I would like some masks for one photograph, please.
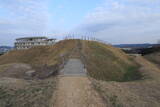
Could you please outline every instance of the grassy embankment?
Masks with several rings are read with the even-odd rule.
[[[146,58],[146,59],[154,63],[159,66],[160,66],[160,51],[156,52],[143,56]]]
[[[11,51],[11,52],[0,57],[0,65],[15,63],[23,63],[31,65],[34,68],[39,68],[47,66],[51,66],[56,67],[62,63],[62,59],[61,56],[68,56],[70,52],[78,53],[81,52],[79,55],[86,56],[83,58],[87,66],[88,74],[92,77],[103,80],[112,81],[127,81],[139,79],[141,75],[137,71],[137,70],[139,66],[128,56],[120,50],[111,46],[96,42],[90,41],[91,42],[86,41],[72,40],[66,40],[60,42],[53,46],[49,46],[30,48],[32,49],[27,50]],[[79,49],[81,51],[78,51],[75,47]]]
[[[44,46],[36,47],[26,50],[15,50],[8,53],[4,55],[0,56],[0,107],[49,107],[51,102],[54,103],[53,101],[50,102],[54,93],[54,91],[56,88],[56,84],[57,79],[52,77],[51,78],[47,78],[51,73],[51,75],[55,72],[57,72],[62,64],[62,59],[67,59],[67,58],[69,54],[73,49],[75,45],[74,41],[69,40],[67,41],[63,41],[59,42],[53,46]],[[36,72],[37,73],[33,75],[33,79],[31,76],[30,80],[26,80],[25,78],[26,72],[30,71],[31,70],[35,70]],[[37,77],[42,80],[37,80],[34,76]],[[52,73],[49,72],[54,72]],[[46,76],[45,78],[43,77]]]
[[[0,68],[2,72],[2,69],[3,71],[5,67],[3,66],[7,66],[6,67],[12,64],[16,64],[20,63],[27,64],[33,68],[38,73],[40,73],[36,75],[45,75],[45,73],[50,72],[57,72],[59,68],[62,63],[62,60],[67,58],[69,54],[73,49],[75,45],[75,41],[70,40],[64,41],[59,42],[53,46],[44,46],[36,47],[26,50],[15,50],[8,53],[0,57],[0,64],[2,68]],[[44,72],[45,71],[47,72]]]
[[[21,68],[19,72],[15,72],[15,71],[19,69],[12,64],[26,64],[28,65],[21,65],[22,69],[25,66],[25,70],[32,69],[38,72],[44,72],[41,74],[46,74],[46,70],[50,72],[58,68],[62,63],[62,56],[64,56],[66,60],[71,53],[71,57],[78,57],[76,58],[82,57],[87,69],[89,76],[99,80],[112,81],[130,81],[139,79],[141,76],[137,70],[139,67],[134,61],[133,59],[128,56],[120,50],[108,45],[102,44],[97,42],[89,41],[91,42],[86,41],[68,40],[59,42],[53,46],[48,46],[36,47],[26,50],[12,51],[0,57],[0,75],[1,75],[7,72],[11,72],[11,64],[15,70],[13,70],[15,73],[21,73]],[[42,107],[48,106],[48,102],[52,95],[48,95],[47,93],[54,93],[55,85],[55,79],[47,80],[48,79],[42,80],[29,80],[13,78],[8,78],[9,76],[6,75],[7,78],[1,78],[0,87],[1,94],[0,95],[0,104],[3,107],[9,106],[16,107],[20,106],[21,107],[27,107],[32,104],[32,105]]]
[[[13,63],[25,63],[29,64],[33,66],[38,66],[47,65],[49,66],[59,64],[61,62],[60,59],[61,55],[65,55],[71,51],[74,47],[75,42],[71,40],[65,40],[67,41],[63,41],[59,42],[53,46],[42,46],[36,47],[26,50],[15,50],[8,53],[0,57],[0,65],[4,64]]]
[[[83,51],[85,58],[86,65],[87,67],[88,73],[90,76],[95,78],[99,80],[114,81],[129,81],[136,80],[141,78],[141,76],[140,72],[138,72],[139,65],[130,57],[123,52],[119,49],[115,48],[111,46],[96,42],[83,41],[82,46],[83,44]]]

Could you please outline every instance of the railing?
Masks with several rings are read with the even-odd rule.
[[[77,39],[90,41],[94,41],[105,44],[110,45],[112,45],[110,43],[106,41],[92,36],[93,37],[89,36],[81,36],[79,37],[75,36],[71,35],[73,36],[67,36],[63,38],[64,40],[71,39]]]

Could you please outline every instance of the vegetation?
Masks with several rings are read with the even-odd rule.
[[[1,76],[0,83],[0,106],[3,107],[11,106],[14,107],[27,107],[32,105],[32,107],[48,107],[50,102],[49,102],[52,96],[52,92],[54,95],[54,90],[56,86],[56,78],[47,78],[51,74],[53,74],[61,68],[61,65],[65,64],[68,58],[81,58],[87,69],[88,75],[94,78],[99,80],[112,81],[130,81],[140,79],[142,75],[138,71],[139,65],[131,58],[124,53],[120,50],[109,45],[104,44],[92,41],[72,40],[65,40],[57,43],[53,46],[46,46],[36,47],[26,50],[15,50],[8,53],[4,55],[0,56],[0,78]],[[37,73],[33,76],[38,78],[38,79],[28,78],[24,75],[29,71],[34,71],[34,69]],[[112,105],[116,105],[120,106],[121,104],[117,103],[117,97],[115,96],[109,98]]]
[[[87,69],[90,76],[95,78],[99,80],[114,81],[127,81],[136,80],[141,78],[141,74],[138,71],[139,66],[135,61],[134,63],[133,59],[128,56],[120,50],[115,48],[111,46],[96,42],[84,41],[83,42],[83,47],[84,61],[85,59]]]
[[[66,40],[68,41],[63,41],[59,42],[53,46],[44,46],[34,47],[30,49],[26,50],[15,50],[8,53],[0,57],[0,65],[4,64],[13,63],[24,63],[29,64],[33,66],[36,66],[49,65],[47,66],[59,64],[61,63],[61,58],[62,54],[64,56],[68,54],[74,47],[75,42],[73,40],[71,43],[71,40]]]
[[[73,49],[75,45],[75,41],[70,40],[64,41],[66,40],[59,42],[53,46],[44,46],[36,47],[26,50],[15,50],[0,56],[0,107],[49,107],[50,104],[54,103],[54,101],[51,101],[52,95],[54,95],[54,91],[56,87],[57,82],[56,77],[47,78],[58,71],[66,60],[69,55],[69,54]],[[26,78],[26,73],[29,72],[35,72],[33,71],[37,72],[32,75]]]
[[[1,78],[0,81],[1,81],[0,84],[0,107],[49,107],[50,101],[52,97],[52,94],[54,94],[54,91],[56,87],[56,80],[55,78],[44,80],[35,81],[35,80],[28,81],[19,79],[15,79],[11,78],[10,79],[6,78]]]
[[[145,58],[154,63],[158,65],[159,67],[160,63],[160,50],[159,52],[155,52],[144,56]]]
[[[67,61],[67,57],[71,54],[73,55],[71,56],[77,57],[77,56],[81,57],[83,61],[86,65],[88,72],[89,75],[97,79],[109,81],[128,81],[140,79],[141,77],[140,73],[137,70],[139,67],[132,59],[123,52],[122,51],[111,46],[96,42],[92,41],[72,40],[63,40],[65,41],[58,42],[56,45],[52,46],[47,46],[35,47],[28,50],[18,50],[12,51],[0,57],[0,65],[8,64],[13,63],[23,63],[31,65],[32,67],[38,71],[42,71],[41,76],[42,75],[46,75],[44,71],[51,71],[51,69],[56,69],[61,65],[63,61],[62,60],[66,59]],[[42,69],[44,68],[49,68],[47,69]]]
[[[8,65],[9,63],[10,67],[9,68],[10,70],[7,69],[7,71],[17,73],[15,74],[19,73],[20,75],[20,72],[17,72],[21,70],[21,74],[22,74],[23,71],[25,72],[23,74],[29,70],[35,70],[36,72],[34,75],[34,77],[39,78],[45,78],[50,76],[51,75],[56,74],[63,64],[73,49],[75,45],[75,41],[71,40],[65,40],[60,42],[59,42],[53,46],[46,46],[34,47],[30,49],[26,50],[15,50],[8,53],[0,57],[0,71],[5,71],[4,66]],[[33,69],[22,69],[25,67],[19,67],[22,64],[27,64]],[[0,74],[1,74],[0,76],[3,76],[7,74],[7,72],[1,72]],[[19,66],[15,68],[15,64],[18,64]],[[24,75],[23,75],[20,76],[23,78],[24,78]],[[19,77],[21,77],[19,76],[16,76],[16,78]]]
[[[159,96],[160,98],[160,91],[159,93],[160,87],[160,69],[154,64],[139,56],[135,58],[135,61],[141,65],[140,71],[143,75],[143,80],[138,81],[126,82],[105,81],[99,81],[95,79],[92,79],[92,84],[94,87],[99,93],[106,103],[108,107],[147,107],[145,106],[159,107],[160,103]]]

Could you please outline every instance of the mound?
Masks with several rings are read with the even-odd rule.
[[[28,50],[18,50],[12,51],[0,57],[0,65],[6,64],[17,63],[21,63],[28,64],[38,71],[42,71],[41,75],[45,75],[46,71],[50,72],[52,70],[61,65],[63,61],[68,59],[68,56],[72,57],[81,58],[84,63],[86,66],[89,75],[97,79],[111,81],[126,81],[139,79],[141,77],[139,72],[137,72],[138,66],[133,60],[133,59],[128,56],[120,50],[109,45],[104,44],[92,41],[72,40],[65,40],[59,42],[53,46],[47,46],[35,47]],[[49,71],[48,69],[44,69],[44,67],[49,67]],[[53,68],[51,67],[49,66],[53,66]]]
[[[4,64],[13,63],[25,63],[29,64],[33,66],[52,65],[58,64],[60,59],[61,55],[66,55],[73,49],[75,45],[74,41],[69,40],[67,41],[63,41],[59,42],[53,46],[42,46],[36,47],[26,50],[15,50],[8,53],[0,57],[0,65]]]
[[[84,56],[84,59],[87,67],[88,73],[91,77],[93,77],[97,79],[111,81],[127,81],[136,80],[141,78],[141,74],[137,70],[139,67],[135,61],[119,49],[112,47],[112,46],[96,42],[83,41],[82,43]]]
[[[6,73],[7,72],[12,72],[12,74],[16,74],[15,78],[16,77],[17,78],[17,74],[19,70],[18,68],[12,67],[13,65],[18,64],[16,65],[27,64],[29,67],[30,65],[32,69],[27,70],[27,69],[21,67],[22,70],[23,68],[23,74],[25,74],[25,72],[32,71],[38,71],[34,75],[39,78],[47,77],[51,74],[57,72],[60,66],[68,56],[69,54],[73,49],[75,45],[75,41],[69,40],[65,41],[63,41],[59,42],[53,46],[44,46],[36,47],[26,50],[17,50],[11,51],[8,53],[2,56],[0,56],[0,76],[1,76],[5,75],[6,77]],[[19,75],[18,77],[20,77],[21,76],[23,79],[24,75]],[[1,72],[3,71],[7,71],[5,72]],[[9,75],[8,75],[9,77],[11,76]],[[13,78],[13,75],[12,76]]]

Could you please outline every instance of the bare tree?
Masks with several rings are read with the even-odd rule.
[[[160,44],[160,40],[158,40],[157,43]]]

